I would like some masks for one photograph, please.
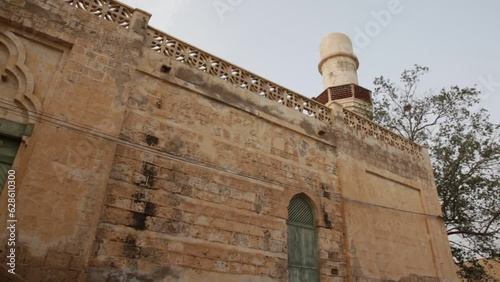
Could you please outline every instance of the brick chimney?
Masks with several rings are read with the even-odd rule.
[[[354,54],[351,40],[345,34],[339,33],[331,33],[321,40],[320,51],[321,59],[318,68],[323,77],[324,90],[319,96],[314,99],[328,106],[335,102],[340,104],[345,108],[369,119],[372,117],[372,108],[371,91],[362,87],[358,86],[357,70],[359,66],[358,58]]]

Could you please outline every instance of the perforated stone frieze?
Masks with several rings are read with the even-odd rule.
[[[332,110],[322,104],[269,81],[186,43],[152,27],[147,28],[148,37],[147,44],[150,49],[184,64],[188,65],[239,87],[245,89],[316,119],[326,123],[332,123],[331,114]],[[387,144],[418,158],[422,157],[420,146],[401,136],[392,132],[373,122],[344,109],[343,119],[348,125],[364,134],[375,138]],[[134,9],[122,3],[112,0],[63,0],[78,9],[82,9],[106,20],[114,22],[121,27],[128,28]]]
[[[131,17],[134,9],[122,3],[116,1],[110,0],[63,0],[67,3],[77,8],[85,10],[106,20],[114,22],[120,26],[125,28],[129,27]]]
[[[345,109],[343,110],[344,116],[344,120],[346,124],[365,135],[370,136],[396,148],[413,156],[422,157],[421,148],[418,144],[414,143],[407,139],[393,132],[354,113]]]

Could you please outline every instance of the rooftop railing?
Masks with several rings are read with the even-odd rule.
[[[240,88],[250,91],[284,106],[326,123],[332,123],[332,109],[314,100],[301,95],[224,60],[201,50],[161,31],[148,26],[147,31],[148,40],[146,44],[151,50],[190,66],[200,71],[219,78]],[[370,136],[411,155],[422,158],[421,147],[417,144],[371,121],[344,109],[343,116],[345,123],[362,134]],[[115,0],[62,0],[78,9],[84,10],[105,20],[116,23],[119,27],[128,28],[135,9]]]
[[[240,88],[245,89],[290,108],[324,122],[331,123],[331,109],[318,102],[303,96],[277,84],[271,82],[257,75],[188,44],[152,27],[148,27],[149,47],[156,52],[176,60],[177,61],[195,68],[200,71],[217,77]]]

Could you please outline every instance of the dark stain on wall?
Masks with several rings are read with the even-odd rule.
[[[97,268],[93,267],[89,268],[89,273],[86,281],[101,281],[112,282],[125,281],[148,282],[165,281],[169,281],[173,279],[177,282],[180,278],[179,271],[169,266],[162,266],[160,267],[156,267],[152,272],[145,274],[139,274],[136,270],[132,269],[119,269],[108,267]]]
[[[131,234],[129,234],[126,239],[125,241],[124,248],[123,252],[124,252],[125,257],[132,259],[136,259],[139,258],[141,249],[136,243],[136,236]]]
[[[146,135],[146,136],[145,140],[149,147],[150,146],[156,146],[158,143],[159,139],[157,137],[150,135]]]
[[[323,215],[325,227],[329,229],[332,229],[332,221],[331,221],[329,213],[326,210],[325,205],[322,205],[321,208]]]
[[[328,191],[328,185],[326,183],[322,183],[321,182],[320,187],[323,192],[323,197],[329,199],[331,199],[331,193],[332,192]]]
[[[138,190],[132,195],[134,203],[137,203],[141,201],[145,201],[146,195],[144,191],[138,191]]]
[[[148,215],[142,213],[136,212],[131,212],[133,213],[132,218],[132,223],[129,225],[137,230],[145,230],[146,228],[146,223]]]
[[[156,215],[157,207],[154,203],[150,202],[146,202],[144,210],[144,214],[145,213],[149,215]]]

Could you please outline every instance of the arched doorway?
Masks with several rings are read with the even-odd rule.
[[[302,195],[296,195],[291,200],[288,207],[288,219],[287,223],[288,229],[288,260],[289,282],[312,282],[319,281],[319,270],[317,241],[314,211],[307,198]]]

